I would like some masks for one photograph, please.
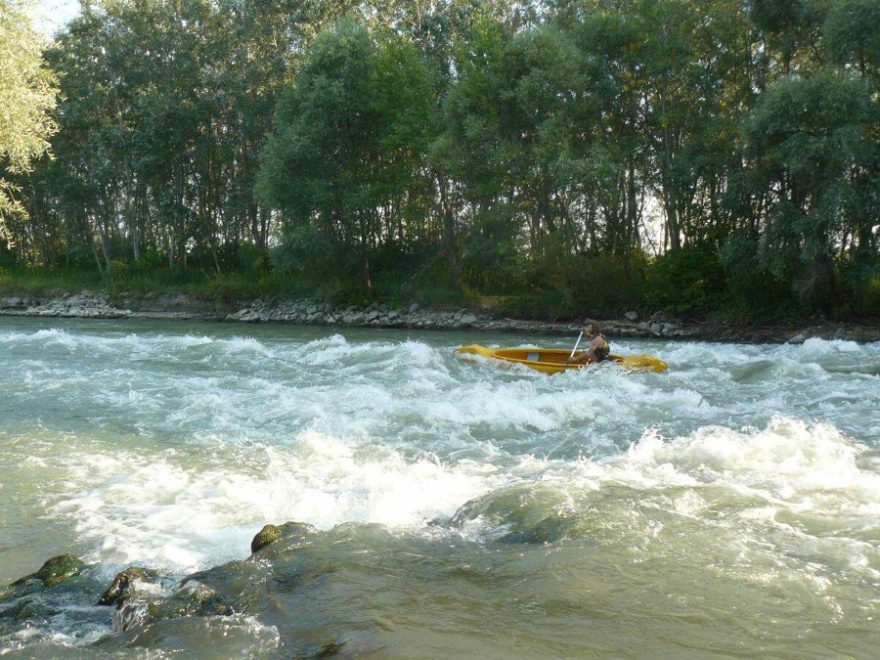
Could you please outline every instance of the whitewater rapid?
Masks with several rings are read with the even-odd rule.
[[[539,549],[521,579],[546,575],[536,594],[556,583],[553,599],[561,598],[555,564],[569,553],[579,554],[576,562],[619,573],[616,598],[628,602],[663,576],[663,589],[691,594],[695,580],[711,583],[703,597],[709,612],[739,600],[739,589],[777,590],[783,628],[796,628],[805,611],[812,626],[862,626],[875,619],[880,590],[880,345],[812,339],[799,346],[749,345],[632,341],[614,342],[615,353],[654,353],[670,365],[667,374],[631,374],[611,365],[554,376],[454,355],[454,347],[477,340],[488,345],[566,345],[546,338],[389,331],[13,319],[0,321],[0,472],[0,585],[35,570],[49,556],[71,551],[95,566],[104,580],[133,563],[180,576],[247,556],[250,539],[265,523],[305,522],[330,539],[346,523],[374,523],[408,543],[437,543],[437,534],[467,544],[468,563],[493,561],[478,548],[518,543]],[[66,645],[83,648],[114,631],[111,626],[78,635],[52,619],[28,631],[0,632],[0,649],[25,649],[63,632]],[[248,619],[260,644],[284,646],[285,633],[258,617]],[[580,650],[575,632],[561,649]],[[769,606],[753,613],[758,628]]]

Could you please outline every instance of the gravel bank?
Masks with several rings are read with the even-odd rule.
[[[107,294],[84,291],[77,294],[61,294],[44,297],[10,295],[0,296],[0,315],[17,316],[111,319],[125,318],[216,321],[250,323],[279,323],[347,327],[369,327],[438,330],[472,330],[476,332],[505,332],[570,336],[577,331],[578,323],[525,320],[499,317],[469,309],[428,309],[415,303],[404,308],[392,308],[381,303],[363,307],[347,306],[341,307],[310,300],[279,302],[258,300],[233,306],[234,311],[218,310],[213,303],[178,294],[121,295],[111,299]],[[659,314],[644,319],[634,312],[628,312],[623,319],[598,319],[608,337],[800,343],[811,337],[852,340],[861,342],[880,341],[880,325],[828,323],[823,322],[803,327],[725,323],[697,323]]]

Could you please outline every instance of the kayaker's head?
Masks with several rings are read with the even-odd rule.
[[[592,322],[588,322],[585,327],[587,334],[591,337],[595,337],[601,334],[601,328],[598,323]]]

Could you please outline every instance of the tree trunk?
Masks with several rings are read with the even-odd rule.
[[[445,181],[441,177],[437,177],[437,183],[441,201],[441,206],[443,233],[442,241],[449,265],[453,284],[458,289],[462,289],[463,285],[460,262],[459,261],[456,247],[455,226],[455,218]]]

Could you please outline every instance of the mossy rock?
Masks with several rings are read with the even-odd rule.
[[[84,562],[74,555],[68,553],[51,558],[36,572],[36,577],[42,581],[45,586],[54,586],[63,582],[70,577],[77,574],[85,566]]]
[[[251,543],[251,552],[255,554],[264,548],[281,539],[288,540],[302,541],[317,531],[313,526],[305,523],[295,522],[288,522],[280,526],[269,524],[265,525],[254,537]]]
[[[103,594],[96,604],[100,606],[120,606],[129,596],[133,586],[136,581],[147,582],[155,581],[158,577],[158,572],[139,567],[130,567],[116,575],[111,585]]]
[[[253,538],[251,544],[251,552],[256,553],[263,548],[276,541],[282,537],[282,532],[280,527],[272,524],[266,524]]]
[[[50,558],[45,562],[41,568],[36,572],[12,583],[11,587],[18,587],[27,586],[37,581],[47,588],[60,584],[72,576],[78,574],[85,565],[80,559],[69,553]]]

